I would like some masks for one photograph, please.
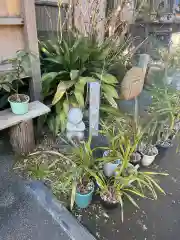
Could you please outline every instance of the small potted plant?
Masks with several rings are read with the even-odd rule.
[[[78,207],[81,208],[87,208],[91,202],[92,201],[92,197],[94,192],[94,185],[93,181],[89,177],[83,176],[83,178],[82,179],[78,181],[76,188],[75,202]]]
[[[14,89],[12,86],[12,91],[13,89],[15,93],[13,95],[9,96],[8,100],[9,102],[13,113],[18,115],[22,115],[27,113],[28,112],[29,100],[30,100],[29,96],[28,96],[24,94],[20,94],[18,93],[19,83],[22,82],[20,78],[28,72],[29,61],[29,57],[27,53],[23,51],[18,51],[15,58],[8,60],[8,62],[12,64],[13,68],[12,72],[8,73],[7,75],[7,79],[13,79],[13,84],[14,82],[16,86]]]
[[[168,149],[172,147],[173,145],[172,140],[173,142],[173,139],[176,134],[174,128],[172,131],[170,128],[167,124],[163,124],[163,128],[161,131],[161,127],[158,134],[156,146],[158,150],[161,157],[162,158],[164,157]]]
[[[88,207],[91,202],[95,186],[94,183],[94,179],[97,178],[99,169],[97,168],[97,164],[95,164],[95,160],[93,156],[93,150],[91,150],[91,138],[86,142],[81,142],[80,145],[72,148],[72,151],[68,156],[69,161],[72,163],[70,168],[68,167],[64,174],[64,184],[67,184],[67,187],[71,189],[71,209],[73,208],[74,202],[80,208],[84,208]]]
[[[158,150],[156,146],[151,144],[144,144],[141,150],[142,156],[143,156],[141,161],[142,165],[146,167],[151,165],[154,162],[155,158],[158,154]]]
[[[130,160],[130,162],[134,165],[139,164],[141,162],[142,156],[138,151],[136,151],[131,155]]]

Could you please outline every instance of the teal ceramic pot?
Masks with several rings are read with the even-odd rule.
[[[29,96],[23,94],[18,94],[18,96],[21,97],[19,98],[24,100],[20,102],[14,101],[14,99],[15,95],[10,96],[8,99],[9,102],[11,107],[12,112],[17,115],[23,115],[27,113],[28,112],[29,102],[30,99]]]
[[[93,189],[87,194],[81,194],[77,192],[76,191],[75,201],[76,205],[80,208],[87,208],[89,205],[91,203],[94,190],[94,186],[93,184]]]

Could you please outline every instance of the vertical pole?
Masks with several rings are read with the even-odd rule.
[[[36,23],[35,7],[35,3],[34,0],[21,0],[22,8],[22,13],[24,20],[24,31],[25,47],[28,52],[30,52],[31,73],[31,77],[32,77],[30,84],[30,89],[31,99],[34,100],[40,100],[41,98],[41,78],[40,63],[39,56],[38,41]]]
[[[89,92],[90,96],[89,103],[89,135],[92,136],[98,136],[99,128],[99,118],[100,100],[100,83],[98,82],[91,82],[93,83],[89,83],[89,88],[90,88]]]

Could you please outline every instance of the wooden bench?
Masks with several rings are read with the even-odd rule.
[[[32,119],[48,113],[50,112],[50,108],[38,101],[34,101],[34,102],[29,103],[29,110],[27,114],[21,115],[16,115],[11,112],[11,109],[7,109],[2,111],[0,111],[0,130],[10,128],[10,141],[12,145],[14,151],[19,154],[26,154],[32,151],[35,147],[34,131],[33,127],[33,123]]]

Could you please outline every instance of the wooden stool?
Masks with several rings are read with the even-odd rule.
[[[50,112],[50,108],[43,104],[38,101],[34,101],[36,102],[31,102],[29,105],[29,110],[27,114],[21,115],[16,115],[12,113],[10,109],[5,110],[0,112],[0,130],[7,129],[5,128],[10,128],[10,141],[12,145],[14,151],[18,154],[27,154],[31,152],[32,152],[35,147],[34,131],[33,126],[33,121],[32,119]]]

